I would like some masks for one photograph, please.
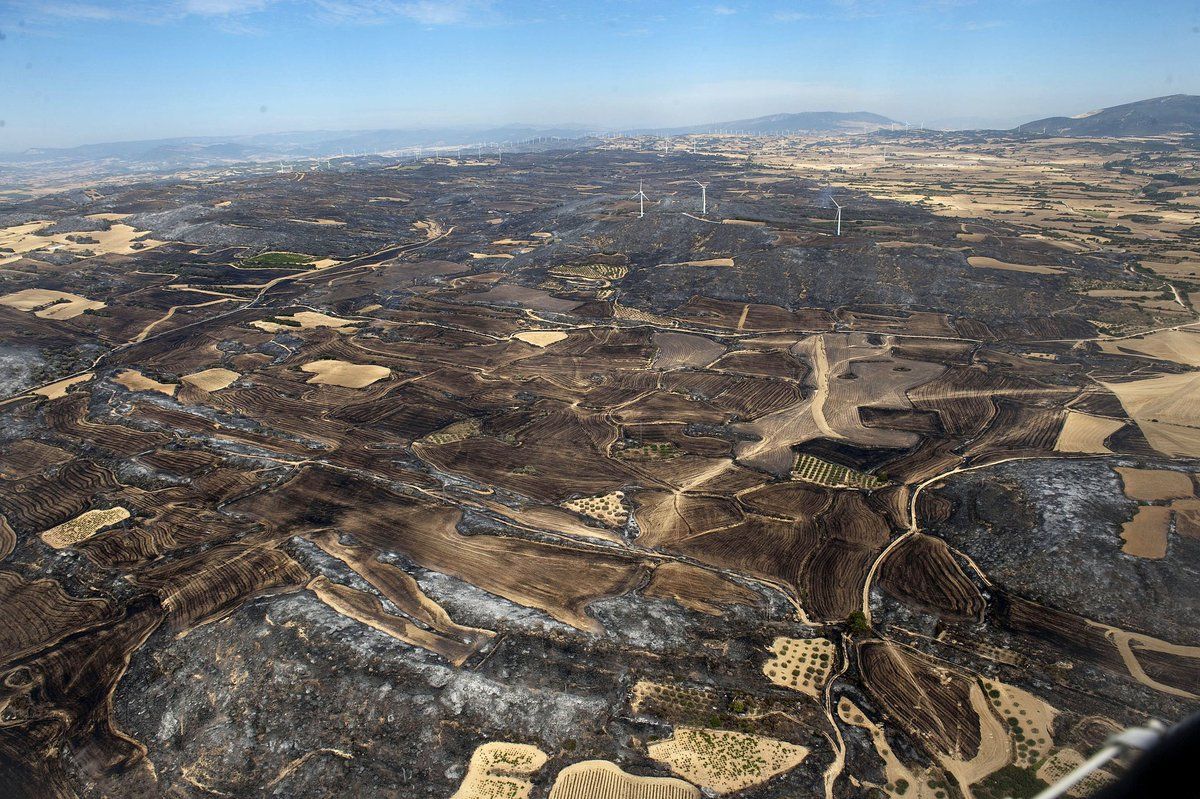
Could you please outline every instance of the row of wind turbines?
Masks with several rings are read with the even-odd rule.
[[[643,218],[645,214],[644,205],[648,198],[643,189],[643,181],[639,180],[638,192],[631,199],[638,199],[639,205],[638,219]],[[840,237],[842,229],[842,214],[843,206],[832,197],[828,197],[836,209],[836,236]],[[701,188],[702,198],[701,217],[707,217],[707,191],[708,183],[703,183],[696,179],[691,180]]]

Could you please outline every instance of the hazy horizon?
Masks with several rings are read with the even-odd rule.
[[[1194,2],[1163,2],[1149,15],[1115,4],[1023,0],[1000,7],[966,0],[830,0],[821,2],[606,4],[469,0],[202,0],[89,2],[0,0],[0,65],[13,87],[0,108],[0,152],[148,139],[290,132],[505,125],[580,125],[594,130],[689,125],[799,111],[867,111],[931,127],[1006,128],[1045,116],[1070,115],[1156,96],[1200,91],[1200,11]]]

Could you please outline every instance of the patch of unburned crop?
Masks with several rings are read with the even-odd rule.
[[[1013,744],[1014,764],[1021,768],[1028,768],[1037,764],[1053,746],[1052,732],[1057,709],[1032,694],[1010,685],[985,679],[983,683],[989,701],[1007,728]]]
[[[594,519],[609,526],[622,527],[628,520],[629,512],[624,503],[624,492],[618,491],[607,494],[581,498],[562,502],[563,507]]]
[[[40,318],[59,320],[72,319],[90,310],[98,310],[107,306],[105,302],[90,300],[82,296],[66,292],[40,289],[26,289],[0,297],[0,305],[8,306],[20,311],[29,312]]]
[[[468,770],[458,790],[450,799],[528,799],[533,786],[528,778],[541,769],[548,759],[545,753],[531,745],[504,742],[489,742],[478,747],[472,755]]]
[[[94,377],[94,373],[89,372],[84,374],[64,379],[33,390],[31,393],[36,394],[51,399],[57,399],[66,396],[68,391],[72,386],[90,381]]]
[[[676,267],[680,266],[691,267],[734,267],[734,258],[712,258],[714,259],[692,260],[681,262],[668,263],[660,264],[660,267]]]
[[[1107,454],[1111,452],[1104,443],[1111,435],[1124,426],[1124,420],[1096,416],[1076,411],[1069,411],[1054,446],[1054,451],[1096,454]]]
[[[354,364],[343,360],[326,359],[303,364],[300,369],[315,375],[306,382],[313,384],[333,385],[347,388],[360,389],[391,375],[390,370],[386,367],[368,364]]]
[[[113,380],[128,390],[136,392],[141,391],[156,391],[173,397],[178,388],[177,384],[164,383],[146,376],[136,370],[126,369],[118,373]]]
[[[1135,420],[1151,447],[1168,456],[1200,457],[1200,404],[1194,400],[1200,393],[1200,372],[1186,372],[1178,374],[1165,374],[1143,379],[1118,382],[1101,382],[1102,386],[1116,394],[1127,414]]]
[[[452,423],[418,440],[417,444],[438,445],[443,445],[462,441],[480,434],[482,429],[480,421],[472,418]]]
[[[584,264],[582,265],[563,265],[551,267],[549,272],[554,275],[562,277],[571,277],[595,280],[620,280],[628,274],[628,268],[621,265],[599,264]]]
[[[130,517],[129,511],[120,506],[109,509],[101,509],[89,510],[69,521],[63,523],[41,533],[42,540],[48,545],[56,549],[60,549],[73,546],[91,537],[104,528],[114,525]]]
[[[650,744],[648,750],[650,757],[665,764],[676,774],[695,784],[719,794],[727,794],[760,784],[800,764],[808,754],[808,748],[761,736],[738,732],[685,727],[676,728],[672,738]]]
[[[559,773],[549,794],[549,799],[699,799],[700,793],[696,787],[679,779],[636,776],[626,772],[612,762],[600,760],[591,760],[574,764],[565,768]]]
[[[330,328],[340,333],[352,333],[358,330],[355,322],[318,312],[308,311],[301,311],[291,315],[273,316],[263,320],[255,320],[251,325],[267,332],[274,333],[283,330],[298,329]]]
[[[1166,555],[1171,512],[1170,508],[1158,506],[1141,506],[1136,511],[1133,519],[1123,525],[1121,534],[1124,542],[1121,550],[1126,554],[1145,559],[1161,559]]]
[[[628,460],[646,460],[667,459],[676,457],[680,452],[677,447],[669,442],[637,444],[614,448],[613,454],[619,459]]]
[[[241,375],[237,372],[222,368],[212,368],[206,370],[182,376],[181,381],[189,384],[208,392],[215,392],[227,387],[237,380]]]
[[[1155,501],[1177,499],[1193,496],[1194,490],[1191,476],[1187,473],[1167,470],[1145,469],[1119,466],[1115,469],[1121,479],[1125,494],[1131,499],[1139,501]]]
[[[240,264],[244,268],[269,268],[292,267],[305,267],[317,260],[315,256],[291,252],[265,252],[246,259]]]
[[[791,473],[792,479],[829,487],[842,487],[872,490],[888,484],[875,477],[841,465],[822,460],[810,455],[799,455]]]
[[[547,330],[532,330],[515,333],[512,338],[543,348],[551,345],[567,338],[567,334],[561,331]]]
[[[1136,356],[1170,361],[1194,367],[1200,367],[1200,329],[1186,329],[1166,330],[1138,337],[1099,341],[1099,346],[1102,351],[1112,354]]]
[[[1037,770],[1037,777],[1048,784],[1054,784],[1084,763],[1085,759],[1082,754],[1073,749],[1064,748],[1051,755]],[[1083,797],[1092,795],[1115,778],[1110,772],[1100,769],[1091,773],[1081,782],[1066,792],[1068,796]]]
[[[799,691],[813,697],[819,697],[833,667],[836,657],[836,647],[832,641],[823,638],[797,639],[780,636],[776,638],[769,649],[775,656],[765,662],[762,669],[765,676],[777,685]]]
[[[994,258],[982,256],[971,256],[967,259],[970,266],[978,268],[984,268],[1044,275],[1063,274],[1064,270],[1057,267],[1045,265],[1035,265],[1004,262]]]

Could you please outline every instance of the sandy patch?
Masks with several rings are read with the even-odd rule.
[[[647,750],[651,758],[665,764],[672,772],[699,786],[720,794],[732,793],[761,783],[800,764],[808,754],[808,748],[765,737],[746,733],[685,727],[676,728],[672,738],[650,744]]]
[[[485,253],[469,252],[470,257],[474,259],[512,259],[514,256],[510,254],[504,254],[500,253],[494,254]]]
[[[60,398],[66,395],[68,390],[71,386],[89,381],[94,377],[94,373],[89,372],[85,374],[67,378],[34,390],[30,393],[36,394],[51,399],[55,399]]]
[[[0,297],[0,305],[4,305],[26,312],[33,312],[36,317],[58,320],[72,319],[88,310],[96,310],[106,307],[106,302],[94,301],[73,293],[41,289],[26,289]]]
[[[1017,264],[1000,261],[994,258],[981,256],[971,256],[967,259],[970,266],[978,268],[986,268],[1037,274],[1063,274],[1064,270],[1053,266]]]
[[[1133,556],[1148,559],[1160,559],[1164,557],[1167,550],[1168,534],[1171,512],[1170,508],[1157,506],[1141,506],[1137,510],[1132,520],[1123,524],[1121,536],[1124,541],[1122,552]]]
[[[180,377],[181,381],[192,385],[205,391],[214,392],[226,388],[241,376],[238,372],[222,368],[212,368]]]
[[[271,333],[295,329],[331,328],[340,333],[352,333],[358,330],[355,322],[318,312],[308,311],[301,311],[289,316],[276,316],[266,320],[257,320],[251,323],[252,326]]]
[[[114,381],[131,391],[157,391],[169,396],[173,396],[178,388],[177,384],[163,383],[148,377],[135,370],[125,368],[114,377]]]
[[[544,348],[567,338],[567,334],[561,331],[543,330],[532,330],[514,334],[512,338],[531,344],[535,346]]]
[[[766,222],[761,221],[738,219],[722,219],[720,223],[731,225],[754,226],[765,226]]]
[[[56,549],[60,549],[73,546],[93,536],[102,529],[113,525],[130,517],[129,511],[120,506],[109,509],[89,510],[69,521],[63,523],[41,533],[42,540],[48,545]]]
[[[1054,445],[1054,451],[1099,454],[1106,454],[1111,452],[1103,443],[1108,437],[1124,426],[1125,421],[1096,416],[1075,411],[1068,411],[1063,427]]]
[[[836,659],[836,645],[826,638],[800,639],[777,637],[769,649],[776,656],[765,662],[762,668],[764,675],[777,685],[799,691],[815,698],[819,697]]]
[[[306,382],[311,384],[332,385],[356,389],[363,388],[379,380],[389,377],[391,373],[387,367],[365,364],[355,364],[340,360],[327,359],[310,362],[301,366],[302,370],[315,375]]]
[[[600,760],[590,760],[571,765],[560,771],[549,794],[549,799],[700,799],[700,791],[689,783],[673,778],[643,777],[627,773],[612,762]]]

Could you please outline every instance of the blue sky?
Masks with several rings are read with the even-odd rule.
[[[116,140],[315,129],[347,129],[445,124],[576,123],[605,127],[688,124],[800,110],[870,110],[903,120],[942,126],[1005,125],[1165,94],[1200,93],[1200,1],[1160,0],[1149,3],[1102,0],[833,0],[741,2],[470,0],[0,0],[0,151]]]

